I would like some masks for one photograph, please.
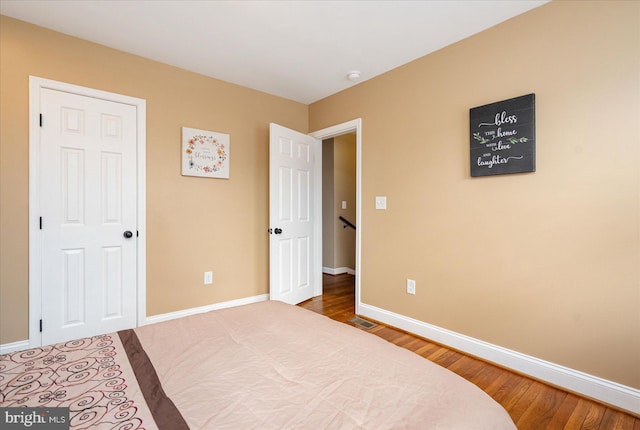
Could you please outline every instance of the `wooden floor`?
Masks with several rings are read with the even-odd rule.
[[[525,430],[562,429],[640,430],[640,419],[601,404],[549,386],[540,382],[511,372],[483,361],[393,328],[381,324],[367,331],[409,350],[458,374],[481,388],[505,408],[519,429]],[[345,274],[336,276],[324,275],[324,294],[298,305],[327,316],[335,320],[346,323],[354,316],[354,276]]]

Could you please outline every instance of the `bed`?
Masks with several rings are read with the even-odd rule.
[[[298,307],[274,301],[268,301],[200,314],[123,331],[0,356],[0,407],[69,407],[71,428],[112,429],[361,429],[515,429],[513,422],[502,407],[477,387],[455,374],[411,352],[361,330]]]

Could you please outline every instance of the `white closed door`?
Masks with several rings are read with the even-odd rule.
[[[43,88],[40,94],[41,117],[40,146],[42,273],[42,341],[43,345],[130,328],[136,326],[136,249],[137,243],[136,216],[136,106]]]
[[[270,129],[270,299],[296,304],[313,297],[316,292],[321,292],[322,273],[318,261],[318,249],[321,244],[321,220],[318,216],[318,195],[321,191],[321,185],[317,179],[318,170],[321,169],[321,157],[317,154],[322,142],[309,136],[272,123]]]

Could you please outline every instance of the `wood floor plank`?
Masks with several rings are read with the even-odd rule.
[[[533,383],[533,381],[527,378],[521,377],[517,378],[509,378],[507,382],[501,386],[497,392],[492,397],[497,401],[511,414],[511,410]]]
[[[397,346],[400,346],[407,349],[407,345],[415,341],[415,338],[403,332],[401,337],[400,335],[394,342]]]
[[[559,429],[563,428],[569,430],[566,426],[568,420],[576,406],[579,400],[578,396],[571,394],[567,394],[562,403],[556,410],[552,418],[546,426],[546,430],[550,430]]]
[[[434,352],[440,348],[439,345],[431,343],[427,343],[422,347],[415,351],[416,353],[424,358],[426,358]]]
[[[570,415],[564,427],[564,428],[569,429],[582,429],[587,415],[588,409],[588,405],[582,400],[584,399],[579,399],[573,411]]]
[[[473,375],[470,375],[467,379],[477,385],[484,390],[488,386],[494,381],[502,374],[504,373],[504,370],[486,363],[479,360],[482,368]]]
[[[424,340],[417,338],[413,338],[411,341],[403,345],[403,347],[415,353],[420,349],[426,346],[426,342]]]
[[[507,370],[422,338],[384,324],[380,324],[373,328],[365,331],[411,351],[454,372],[478,386],[506,409],[520,430],[640,430],[640,419],[571,393],[551,387],[543,383]],[[355,316],[354,276],[350,275],[324,275],[323,295],[304,302],[300,306],[344,323]]]
[[[516,423],[521,428],[528,428],[545,429],[554,417],[556,412],[560,407],[567,396],[567,393],[552,388],[542,383],[534,384],[539,390],[536,400],[532,402]]]
[[[435,362],[440,359],[443,355],[448,353],[450,350],[447,348],[438,345],[438,348],[431,353],[426,358],[433,362]]]
[[[591,401],[585,399],[580,401],[586,406],[585,419],[583,423],[581,428],[584,430],[592,430],[599,429],[605,412],[607,408],[604,406]]]
[[[448,351],[441,355],[436,360],[432,360],[443,367],[447,368],[463,357],[463,355],[456,351],[452,350],[448,350]]]
[[[486,393],[495,398],[496,393],[501,389],[502,389],[504,385],[508,383],[509,380],[512,380],[512,375],[506,370],[503,372],[484,389]]]
[[[528,388],[512,407],[510,408],[509,412],[512,418],[517,425],[520,419],[531,405],[532,404],[537,401],[538,397],[541,393],[544,387],[540,382],[535,382],[528,387]]]
[[[371,331],[373,333],[392,343],[399,338],[405,334],[398,331],[388,327],[380,325]]]
[[[619,413],[617,411],[610,408],[607,408],[605,412],[599,428],[602,430],[633,430],[635,420],[631,416],[627,416]]]
[[[476,374],[482,369],[483,363],[471,357],[467,356],[462,356],[459,360],[449,366],[448,369],[454,372],[460,376],[467,379]]]

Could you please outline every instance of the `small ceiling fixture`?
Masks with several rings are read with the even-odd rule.
[[[351,81],[354,82],[359,80],[361,77],[361,72],[359,71],[351,71],[347,74],[347,78]]]

